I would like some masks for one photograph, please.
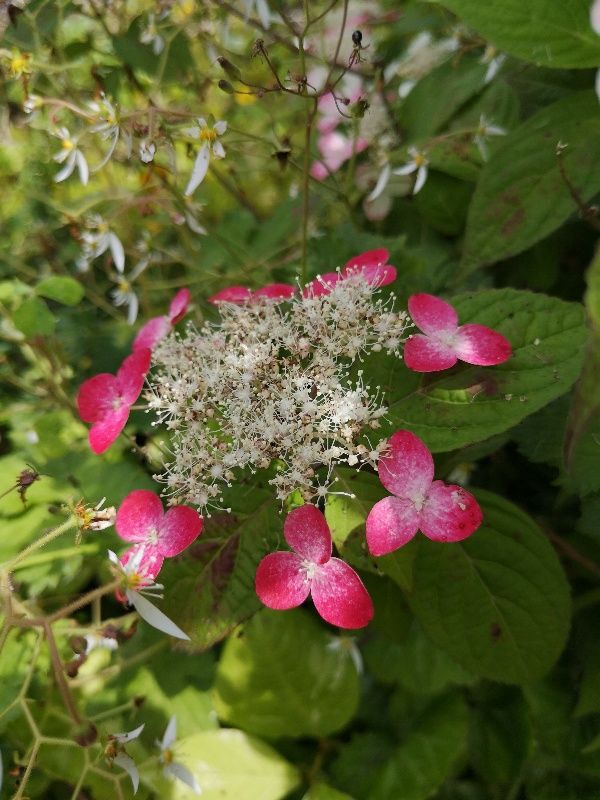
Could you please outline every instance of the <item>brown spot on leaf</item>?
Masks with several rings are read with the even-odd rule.
[[[493,622],[490,627],[490,633],[491,637],[494,642],[498,642],[502,635],[502,628],[497,622]]]
[[[508,237],[512,235],[515,231],[524,221],[525,215],[523,208],[518,208],[503,225],[501,230],[504,235]]]

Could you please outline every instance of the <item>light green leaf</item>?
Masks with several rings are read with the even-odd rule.
[[[84,288],[81,283],[70,277],[56,276],[52,276],[41,281],[35,288],[38,295],[42,296],[69,306],[73,306],[78,304],[84,296]]]
[[[468,713],[464,700],[458,695],[450,695],[433,702],[426,710],[411,731],[379,773],[374,789],[369,796],[369,800],[389,800],[396,797],[405,800],[427,800],[453,771],[466,747]]]
[[[13,314],[13,322],[16,328],[29,337],[49,335],[53,333],[56,323],[56,319],[44,301],[36,297],[30,297],[23,302]]]
[[[487,2],[480,0],[438,0],[499,49],[530,62],[555,68],[585,68],[600,65],[600,39],[591,28],[589,20],[589,11],[591,3],[586,0],[503,0],[499,2]]]
[[[570,621],[570,601],[568,584],[555,552],[532,519],[514,505],[488,492],[476,492],[484,514],[483,526],[462,543],[440,545],[423,539],[416,558],[413,593],[408,598],[413,610],[431,639],[470,672],[499,682],[518,683],[528,682],[543,675],[557,659],[565,643]]]
[[[589,201],[600,189],[600,108],[594,92],[578,92],[543,109],[503,138],[482,170],[470,207],[467,221],[462,268],[464,274],[478,267],[502,260],[521,252],[545,237],[579,211],[560,170],[556,150],[559,141],[567,146],[562,155],[563,169],[583,202]]]
[[[539,294],[511,289],[501,289],[461,295],[450,300],[458,311],[460,323],[475,322],[492,327],[507,337],[513,347],[513,356],[505,363],[492,368],[466,367],[454,374],[440,373],[420,379],[420,385],[415,386],[413,375],[407,375],[403,367],[392,367],[388,375],[374,376],[385,391],[389,405],[387,434],[398,428],[408,428],[423,439],[432,451],[447,451],[482,440],[507,430],[568,390],[579,375],[587,333],[581,306]]]
[[[319,783],[312,786],[310,790],[304,795],[303,800],[354,800],[351,796],[343,792],[341,792],[324,783]]]
[[[304,610],[277,612],[264,609],[243,627],[242,635],[231,637],[227,642],[218,666],[215,687],[215,706],[220,718],[229,724],[241,727],[248,732],[269,737],[284,736],[324,736],[340,729],[352,718],[358,703],[358,677],[350,655],[341,648],[331,647],[337,638],[330,634]]]

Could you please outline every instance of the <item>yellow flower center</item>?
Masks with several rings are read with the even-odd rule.
[[[414,156],[414,161],[415,165],[419,168],[424,166],[428,163],[427,162],[426,158],[421,154],[419,153]]]
[[[20,76],[22,74],[28,70],[29,60],[29,55],[25,54],[18,53],[13,56],[10,61],[9,68],[12,75],[16,77]]]
[[[69,139],[63,139],[62,142],[62,148],[66,150],[70,150],[73,149],[74,145],[73,141]]]
[[[167,749],[162,752],[162,757],[163,763],[167,764],[172,763],[173,759],[173,754],[171,750]]]
[[[131,284],[125,279],[121,279],[118,283],[118,290],[124,293],[127,293],[131,291]]]
[[[205,128],[200,130],[200,141],[207,142],[214,142],[217,138],[217,134],[215,130],[211,128]]]

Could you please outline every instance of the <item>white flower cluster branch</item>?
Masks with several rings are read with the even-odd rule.
[[[328,295],[316,296],[310,289],[282,306],[264,297],[243,305],[220,304],[220,323],[207,323],[199,331],[189,324],[185,335],[172,334],[160,343],[154,353],[155,368],[149,379],[148,408],[156,414],[156,424],[164,424],[171,433],[172,458],[165,465],[165,474],[155,477],[166,484],[164,492],[198,506],[207,515],[210,508],[221,508],[223,487],[232,485],[240,470],[265,468],[275,461],[280,469],[270,481],[280,501],[298,489],[307,501],[331,492],[331,469],[339,462],[358,467],[366,463],[375,464],[386,445],[385,439],[374,448],[366,445],[363,433],[381,426],[379,421],[386,412],[380,388],[365,385],[360,368],[351,375],[352,366],[366,354],[382,350],[398,358],[408,323],[407,312],[394,310],[395,297],[379,298],[377,289],[358,273],[337,283]],[[325,484],[320,486],[316,470],[326,468]]]

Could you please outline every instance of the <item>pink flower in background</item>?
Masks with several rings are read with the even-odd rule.
[[[189,289],[185,288],[179,291],[171,301],[168,314],[152,318],[139,331],[133,343],[133,351],[142,348],[148,348],[152,350],[160,340],[169,333],[174,326],[178,322],[184,317],[187,312],[191,296]]]
[[[321,135],[316,143],[323,159],[314,163],[311,168],[310,173],[316,180],[324,180],[332,173],[336,172],[343,164],[355,154],[362,152],[368,145],[368,141],[359,137],[356,141],[336,131]]]
[[[187,506],[180,505],[172,507],[164,514],[161,499],[153,492],[146,490],[136,490],[127,495],[118,510],[115,522],[116,533],[124,540],[135,544],[119,559],[124,566],[134,554],[140,554],[138,566],[146,575],[153,579],[159,574],[164,558],[176,556],[184,550],[200,535],[203,525],[203,519],[195,510]]]
[[[320,134],[328,134],[335,130],[340,123],[344,121],[341,111],[345,113],[346,104],[337,98],[354,103],[360,99],[363,93],[363,81],[360,76],[352,73],[346,73],[341,85],[335,88],[335,97],[333,90],[321,95],[318,102],[319,119],[317,123],[317,128]]]
[[[350,259],[339,272],[324,273],[313,280],[303,290],[303,297],[316,297],[329,294],[335,285],[340,281],[360,273],[370,285],[378,287],[390,284],[397,278],[397,272],[394,266],[387,264],[389,253],[386,249],[381,248],[364,252]]]
[[[325,517],[314,505],[304,505],[292,511],[287,517],[284,524],[284,537],[294,552],[280,551],[267,555],[258,566],[255,583],[257,595],[267,607],[278,610],[284,610],[299,606],[311,595],[317,611],[324,620],[339,627],[352,629],[366,626],[373,617],[373,607],[371,599],[357,573],[345,562],[332,556],[332,539]]]
[[[94,453],[99,454],[105,451],[116,439],[123,429],[129,416],[131,407],[139,397],[150,364],[151,352],[148,348],[140,348],[124,360],[116,375],[105,373],[94,376],[83,383],[79,390],[76,400],[79,413],[82,420],[92,424],[89,434],[89,443]]]
[[[225,288],[208,298],[208,302],[215,304],[226,302],[234,304],[244,304],[262,298],[273,300],[278,302],[290,299],[295,293],[295,287],[291,285],[282,283],[273,283],[253,291],[247,287],[238,285]]]
[[[434,463],[430,451],[417,436],[407,430],[399,430],[389,439],[389,451],[378,460],[378,472],[382,485],[393,494],[376,503],[370,511],[366,521],[367,544],[372,555],[381,556],[392,552],[408,543],[420,529],[429,539],[438,542],[458,542],[470,536],[482,523],[482,512],[475,498],[458,485],[449,485],[439,480],[434,480]]]
[[[413,371],[422,372],[438,371],[450,368],[459,360],[475,365],[484,366],[492,366],[505,362],[512,354],[511,346],[507,339],[495,330],[479,324],[471,323],[459,326],[457,313],[449,303],[429,294],[415,294],[408,299],[408,310],[413,320],[422,333],[412,335],[405,344],[404,359],[407,366]]]

